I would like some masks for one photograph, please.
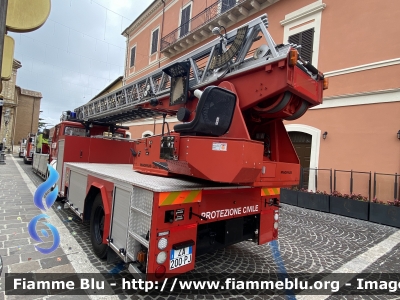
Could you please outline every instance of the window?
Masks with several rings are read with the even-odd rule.
[[[130,67],[134,67],[135,63],[136,50],[136,46],[132,48],[131,47],[130,60]]]
[[[151,47],[151,54],[153,54],[157,52],[158,48],[158,41],[159,33],[159,29],[157,29],[152,32]]]
[[[314,28],[310,28],[310,29],[303,31],[293,35],[289,36],[288,41],[290,43],[301,45],[301,49],[300,47],[299,52],[300,55],[303,59],[312,63],[313,50],[314,34]]]
[[[64,135],[77,136],[82,136],[82,137],[86,136],[86,130],[83,128],[79,128],[66,126],[64,130]]]
[[[189,31],[189,25],[190,17],[191,5],[187,5],[181,12],[181,20],[180,33],[180,37],[182,37],[186,35]]]
[[[314,67],[318,68],[320,36],[321,30],[322,13],[326,6],[321,0],[317,0],[308,5],[300,8],[284,16],[286,18],[280,22],[284,29],[283,43],[297,43],[302,45],[301,55],[306,60],[310,61]]]
[[[231,8],[236,5],[236,0],[222,0],[221,13],[222,13],[230,9]]]

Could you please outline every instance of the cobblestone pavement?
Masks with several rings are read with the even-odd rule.
[[[271,243],[259,246],[251,242],[243,242],[215,252],[196,258],[196,270],[179,277],[183,279],[193,277],[194,273],[226,272],[233,273],[255,273],[274,274],[282,271],[283,265],[287,273],[321,273],[344,272],[348,270],[355,270],[367,272],[391,272],[398,273],[400,269],[400,240],[395,242],[395,247],[389,252],[370,262],[367,257],[364,261],[363,255],[373,255],[382,250],[381,244],[386,242],[398,229],[368,222],[300,208],[283,204],[280,213],[279,249],[280,261],[278,262]],[[128,272],[127,267],[122,261],[108,264],[98,259],[92,254],[89,235],[89,226],[81,222],[70,210],[64,209],[62,204],[56,203],[53,207],[55,212],[64,223],[72,235],[87,255],[91,263],[99,272],[114,274],[115,278],[125,277],[132,280],[132,275]],[[329,299],[393,299],[397,296],[364,296],[357,297],[353,296],[330,296]],[[33,173],[30,165],[24,165],[21,159],[17,161],[36,186],[43,181]],[[270,299],[270,296],[235,297],[239,299]],[[196,299],[213,299],[218,297],[212,295],[206,296],[196,296]],[[126,299],[133,296],[120,294],[119,299]],[[328,296],[318,296],[312,299],[326,299]],[[282,296],[275,296],[274,299],[286,299]],[[180,296],[179,298],[194,298],[187,296]],[[123,293],[122,289],[117,289],[116,292]],[[153,299],[147,295],[144,299]],[[2,225],[8,221],[0,221]],[[8,192],[11,195],[16,190]],[[234,296],[225,296],[226,299]],[[175,297],[166,297],[171,300]],[[0,235],[4,234],[1,229]]]
[[[4,289],[4,274],[12,272],[15,273],[26,273],[30,272],[39,273],[76,273],[67,257],[65,252],[60,248],[51,253],[46,255],[39,252],[35,249],[35,245],[39,244],[30,237],[28,230],[28,224],[33,217],[43,213],[34,205],[32,194],[26,183],[23,179],[10,155],[8,156],[5,165],[0,165],[0,253],[3,263],[3,270],[0,282],[2,290]],[[52,234],[48,231],[48,237],[44,236],[40,230],[48,228],[39,222],[35,229],[44,243],[40,243],[40,247],[47,248],[51,247],[53,240]],[[38,298],[38,296],[24,296],[24,299],[33,299]],[[7,296],[7,299],[17,299],[22,296]],[[0,291],[0,299],[4,299],[5,296],[3,291]],[[79,296],[79,299],[89,299],[85,296]],[[45,299],[54,299],[51,296]]]

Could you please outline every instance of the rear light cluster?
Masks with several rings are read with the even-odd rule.
[[[161,238],[158,242],[158,246],[159,250],[163,250],[167,247],[168,243],[168,240],[167,239],[163,237],[164,238]]]
[[[158,242],[158,244],[157,245],[159,250],[161,250],[161,252],[159,252],[156,258],[156,262],[160,265],[156,268],[155,272],[155,276],[156,278],[160,278],[164,276],[166,272],[166,269],[164,265],[161,265],[166,262],[167,256],[167,252],[162,250],[164,250],[167,248],[168,244],[168,239],[164,237],[162,237]]]
[[[161,265],[157,267],[155,271],[155,277],[157,278],[161,278],[165,275],[166,271],[166,269],[164,265]]]
[[[156,260],[158,264],[162,264],[166,261],[167,255],[168,254],[164,251],[160,252],[157,256]]]

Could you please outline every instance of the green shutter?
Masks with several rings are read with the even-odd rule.
[[[289,36],[288,42],[294,44],[301,45],[301,49],[300,47],[299,52],[300,55],[303,59],[312,63],[313,45],[314,32],[314,28],[312,28],[302,32]]]

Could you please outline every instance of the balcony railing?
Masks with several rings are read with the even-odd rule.
[[[161,51],[165,50],[168,47],[175,43],[179,40],[192,33],[206,24],[226,13],[236,6],[248,0],[237,0],[235,4],[230,7],[226,8],[223,6],[222,2],[226,2],[226,0],[219,0],[195,16],[187,22],[183,24],[173,31],[165,36],[161,40]]]

